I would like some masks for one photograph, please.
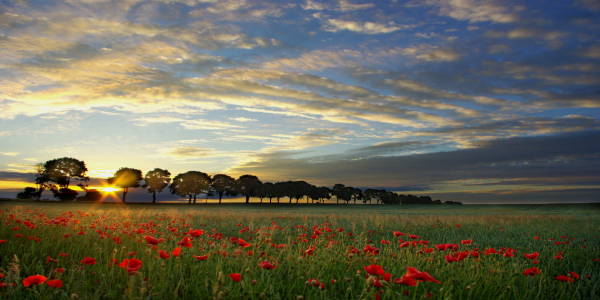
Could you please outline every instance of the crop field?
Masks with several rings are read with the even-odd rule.
[[[596,299],[600,298],[600,219],[596,205],[548,206],[469,206],[441,207],[370,205],[307,205],[303,206],[217,205],[115,205],[47,203],[5,203],[0,203],[0,299]]]

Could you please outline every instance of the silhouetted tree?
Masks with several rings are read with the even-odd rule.
[[[396,193],[389,191],[391,192],[382,193],[381,195],[381,199],[382,203],[387,204],[400,204],[400,195],[399,195]]]
[[[354,204],[356,204],[356,200],[361,200],[362,198],[362,190],[361,190],[358,188],[351,188],[352,198],[354,200]]]
[[[282,198],[286,196],[286,183],[284,182],[278,182],[273,185],[272,193],[273,197],[277,199],[277,203],[280,203],[280,198]]]
[[[79,183],[76,185],[84,189],[88,186],[83,184],[90,179],[86,176],[87,168],[84,161],[80,161],[74,158],[64,157],[61,158],[50,160],[44,163],[43,168],[39,176],[40,182],[53,182],[57,184],[53,184],[41,183],[47,187],[52,191],[55,198],[59,199],[62,201],[73,201],[77,196],[77,192],[69,188],[72,180],[73,180]]]
[[[35,199],[37,196],[37,191],[38,189],[34,187],[26,187],[23,192],[19,192],[16,196],[17,199]]]
[[[324,199],[330,199],[331,197],[331,189],[330,189],[327,187],[323,186],[318,188],[319,198],[321,200],[324,202]]]
[[[371,205],[371,202],[374,198],[377,202],[378,205],[380,201],[382,194],[386,193],[386,191],[384,190],[369,189],[371,188],[367,189],[363,192],[363,201],[365,204],[368,200]]]
[[[76,201],[95,201],[93,202],[99,201],[102,199],[102,195],[101,192],[95,189],[88,189],[87,191],[86,189],[86,194],[83,196],[77,197]]]
[[[236,182],[236,191],[240,194],[246,196],[246,204],[250,203],[249,202],[249,198],[256,195],[257,190],[259,189],[262,183],[256,176],[252,175],[241,175]]]
[[[343,184],[335,184],[333,187],[331,194],[334,196],[336,196],[336,204],[339,204],[340,197],[341,193],[343,193],[345,185]]]
[[[132,168],[128,168],[124,167],[126,168],[121,168],[115,172],[114,176],[108,179],[108,183],[123,188],[123,196],[122,200],[125,204],[126,200],[126,196],[130,188],[137,188],[141,186],[140,182],[144,179],[140,170]]]
[[[44,190],[50,187],[49,182],[50,184],[50,178],[45,168],[43,163],[37,163],[34,167],[34,171],[33,178],[37,188],[36,193],[36,201],[39,201]]]
[[[205,173],[197,171],[188,171],[188,172],[179,174],[175,177],[169,187],[172,193],[184,197],[189,197],[189,204],[193,203],[192,202],[192,196],[194,199],[194,203],[196,203],[196,196],[205,192],[209,190],[211,179],[209,175]]]
[[[223,174],[218,174],[213,176],[211,183],[211,187],[216,193],[219,197],[219,203],[220,205],[223,195],[225,194],[229,195],[234,193],[235,185],[235,179],[227,175]]]
[[[74,158],[66,157],[50,160],[45,163],[43,167],[44,171],[41,173],[45,173],[49,181],[53,181],[61,188],[69,188],[72,179],[79,182],[78,186],[84,186],[83,183],[89,181],[89,177],[86,176],[87,168],[84,161],[80,161]]]
[[[261,189],[261,193],[264,194],[264,197],[269,198],[269,203],[272,203],[272,198],[274,198],[274,184],[270,182],[266,182],[262,184]]]
[[[167,170],[162,169],[158,168],[154,168],[156,169],[147,172],[144,178],[145,184],[144,186],[148,188],[148,192],[153,194],[153,199],[152,203],[156,203],[156,194],[161,192],[168,186],[171,181],[171,173]]]

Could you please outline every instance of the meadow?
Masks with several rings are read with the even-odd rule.
[[[19,202],[2,202],[0,206],[0,298],[5,299],[598,299],[600,295],[600,244],[598,239],[600,224],[597,204],[565,205],[448,206],[414,205],[124,205]]]

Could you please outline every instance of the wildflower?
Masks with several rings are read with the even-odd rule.
[[[177,249],[176,247],[172,253],[173,256],[176,257],[180,256],[181,252],[181,247],[177,247]]]
[[[363,267],[363,268],[368,274],[373,275],[381,275],[385,273],[385,272],[381,266],[372,264],[367,267]]]
[[[524,255],[527,259],[534,260],[538,258],[539,254],[540,253],[535,252],[531,254],[524,254]]]
[[[271,269],[277,268],[277,264],[273,265],[269,262],[268,261],[264,261],[264,262],[259,263],[259,267],[261,267],[268,270],[273,270]]]
[[[148,235],[144,237],[144,238],[148,244],[155,245],[156,245],[164,241],[164,239],[157,239]]]
[[[472,241],[472,239],[468,239],[470,240],[461,240],[461,243],[464,245],[470,245]]]
[[[94,265],[96,264],[96,260],[90,257],[87,257],[82,260],[81,261],[82,264],[87,265]]]
[[[128,273],[128,275],[134,275],[142,266],[142,261],[134,258],[130,260],[128,259],[123,259],[125,260],[118,265],[118,266],[125,269]]]
[[[196,256],[194,255],[195,258],[201,261],[206,260],[209,256],[209,254],[202,256]]]
[[[60,279],[57,279],[53,280],[48,280],[46,283],[52,288],[58,288],[62,287],[62,281]]]
[[[26,287],[30,285],[35,285],[44,283],[46,281],[46,277],[45,277],[41,275],[35,275],[25,278],[23,281],[23,285]]]
[[[238,282],[241,281],[241,274],[237,273],[231,273],[233,274],[229,274],[228,277],[230,277],[234,282]]]
[[[559,275],[561,276],[556,276],[555,278],[560,281],[565,282],[574,282],[574,279],[570,277],[563,275]]]
[[[181,242],[175,243],[178,245],[183,246],[181,247],[191,248],[192,246],[192,245],[189,240],[189,237],[185,236]]]
[[[524,275],[529,276],[534,276],[540,274],[541,274],[541,270],[535,267],[528,269],[526,269],[523,273]]]
[[[166,252],[162,250],[159,250],[159,258],[163,259],[167,259],[170,258],[170,255]]]

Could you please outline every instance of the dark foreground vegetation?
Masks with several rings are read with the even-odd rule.
[[[113,176],[107,179],[109,183],[122,189],[122,201],[126,202],[126,196],[130,188],[145,188],[152,196],[152,203],[156,203],[157,194],[168,188],[171,194],[187,198],[189,203],[196,203],[201,196],[206,199],[217,196],[221,204],[223,197],[234,197],[242,195],[248,204],[251,197],[259,198],[261,203],[266,199],[270,203],[281,203],[282,199],[288,203],[298,202],[305,199],[307,203],[321,203],[334,197],[337,203],[355,204],[359,203],[394,204],[463,204],[459,202],[434,200],[427,196],[404,195],[381,189],[364,189],[355,188],[341,184],[336,184],[331,188],[324,186],[319,187],[303,181],[263,182],[255,175],[243,175],[236,179],[225,174],[210,175],[199,171],[190,171],[179,174],[172,179],[169,170],[157,168],[149,171],[144,175],[141,170],[125,167],[117,170]],[[88,170],[84,162],[74,158],[64,157],[37,164],[35,168],[34,179],[36,187],[28,187],[16,195],[18,199],[40,199],[43,192],[49,190],[55,198],[64,201],[100,201],[103,197],[101,191],[88,188],[89,178],[86,174]],[[73,184],[86,191],[85,195],[78,197],[78,192],[70,188]]]

